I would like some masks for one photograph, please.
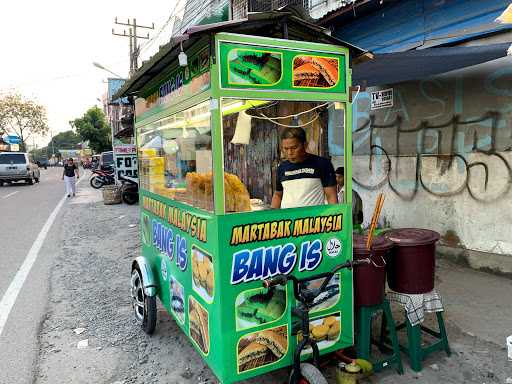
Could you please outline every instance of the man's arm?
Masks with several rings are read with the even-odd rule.
[[[337,193],[336,186],[329,186],[331,187],[326,187],[325,186],[324,191],[328,204],[337,204],[338,202],[337,197]]]
[[[273,196],[272,199],[271,205],[272,209],[280,209],[283,193],[282,191],[275,191]]]
[[[79,170],[78,166],[75,166],[75,173],[77,177],[78,180],[79,177]]]
[[[65,171],[65,167],[63,167],[62,181],[63,179],[64,181]]]

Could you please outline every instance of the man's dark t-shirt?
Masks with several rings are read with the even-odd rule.
[[[336,179],[334,169],[332,163],[328,159],[318,156],[312,154],[308,154],[306,159],[300,163],[292,163],[288,161],[284,161],[278,166],[276,190],[284,193],[280,208],[287,208],[307,206],[321,205],[325,203],[325,197],[324,188],[329,187],[336,186]]]
[[[68,177],[74,177],[75,175],[75,169],[77,169],[77,167],[75,164],[71,165],[66,164],[64,167],[64,175]]]

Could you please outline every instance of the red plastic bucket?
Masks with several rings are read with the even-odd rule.
[[[359,234],[353,234],[353,256],[354,260],[370,258],[371,262],[370,264],[361,265],[354,268],[354,296],[355,306],[367,306],[376,305],[382,303],[384,298],[386,275],[386,255],[395,244],[383,237],[374,237],[372,243],[371,251],[367,250],[366,245],[367,237]]]
[[[387,279],[389,287],[394,291],[409,294],[419,294],[431,292],[434,288],[435,270],[435,245],[441,236],[437,232],[425,229],[404,228],[390,231],[385,236],[395,244],[392,255],[387,265]]]

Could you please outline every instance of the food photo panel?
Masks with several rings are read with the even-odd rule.
[[[275,52],[267,52],[262,50],[252,49],[234,49],[229,52],[228,60],[229,60],[228,78],[230,84],[251,85],[267,86],[276,84],[281,80],[282,72],[282,54]]]
[[[204,354],[208,355],[210,347],[209,322],[209,316],[206,310],[197,300],[190,296],[189,299],[189,330],[190,336]]]
[[[314,56],[307,56],[301,55],[295,57],[293,61],[293,83],[294,87],[311,88],[332,88],[339,82],[339,59],[337,58]]]
[[[317,343],[319,350],[327,349],[335,344],[339,340],[341,329],[341,319],[340,312],[339,312],[316,319],[310,321],[309,328],[310,337],[314,339]],[[308,346],[300,353],[304,355],[312,353],[312,348]],[[302,332],[297,333],[297,345],[303,340]]]
[[[214,291],[214,273],[212,256],[194,245],[192,247],[192,282],[193,288],[207,303],[211,303],[213,301]]]
[[[184,323],[184,318],[185,310],[184,305],[185,301],[184,294],[184,289],[183,285],[178,282],[172,275],[170,281],[171,305],[171,310],[175,315],[179,322]]]
[[[239,341],[237,351],[238,371],[239,373],[248,371],[266,366],[275,363],[280,360],[286,355],[288,348],[288,326],[278,327],[252,333],[243,337]]]
[[[275,321],[279,319],[284,315],[286,308],[286,288],[281,286],[269,288],[261,288],[253,289],[242,292],[237,296],[236,303],[236,324],[237,330],[246,329]]]

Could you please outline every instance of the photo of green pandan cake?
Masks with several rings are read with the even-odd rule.
[[[247,50],[235,50],[236,56],[229,61],[230,83],[263,85],[271,85],[277,83],[281,77],[281,58],[280,54],[275,53]]]
[[[261,288],[263,289],[252,290],[242,293],[243,296],[237,300],[237,306],[236,310],[237,316],[237,328],[245,328],[267,323],[279,319],[283,314],[286,308],[286,299],[284,290],[275,288],[267,289]]]

